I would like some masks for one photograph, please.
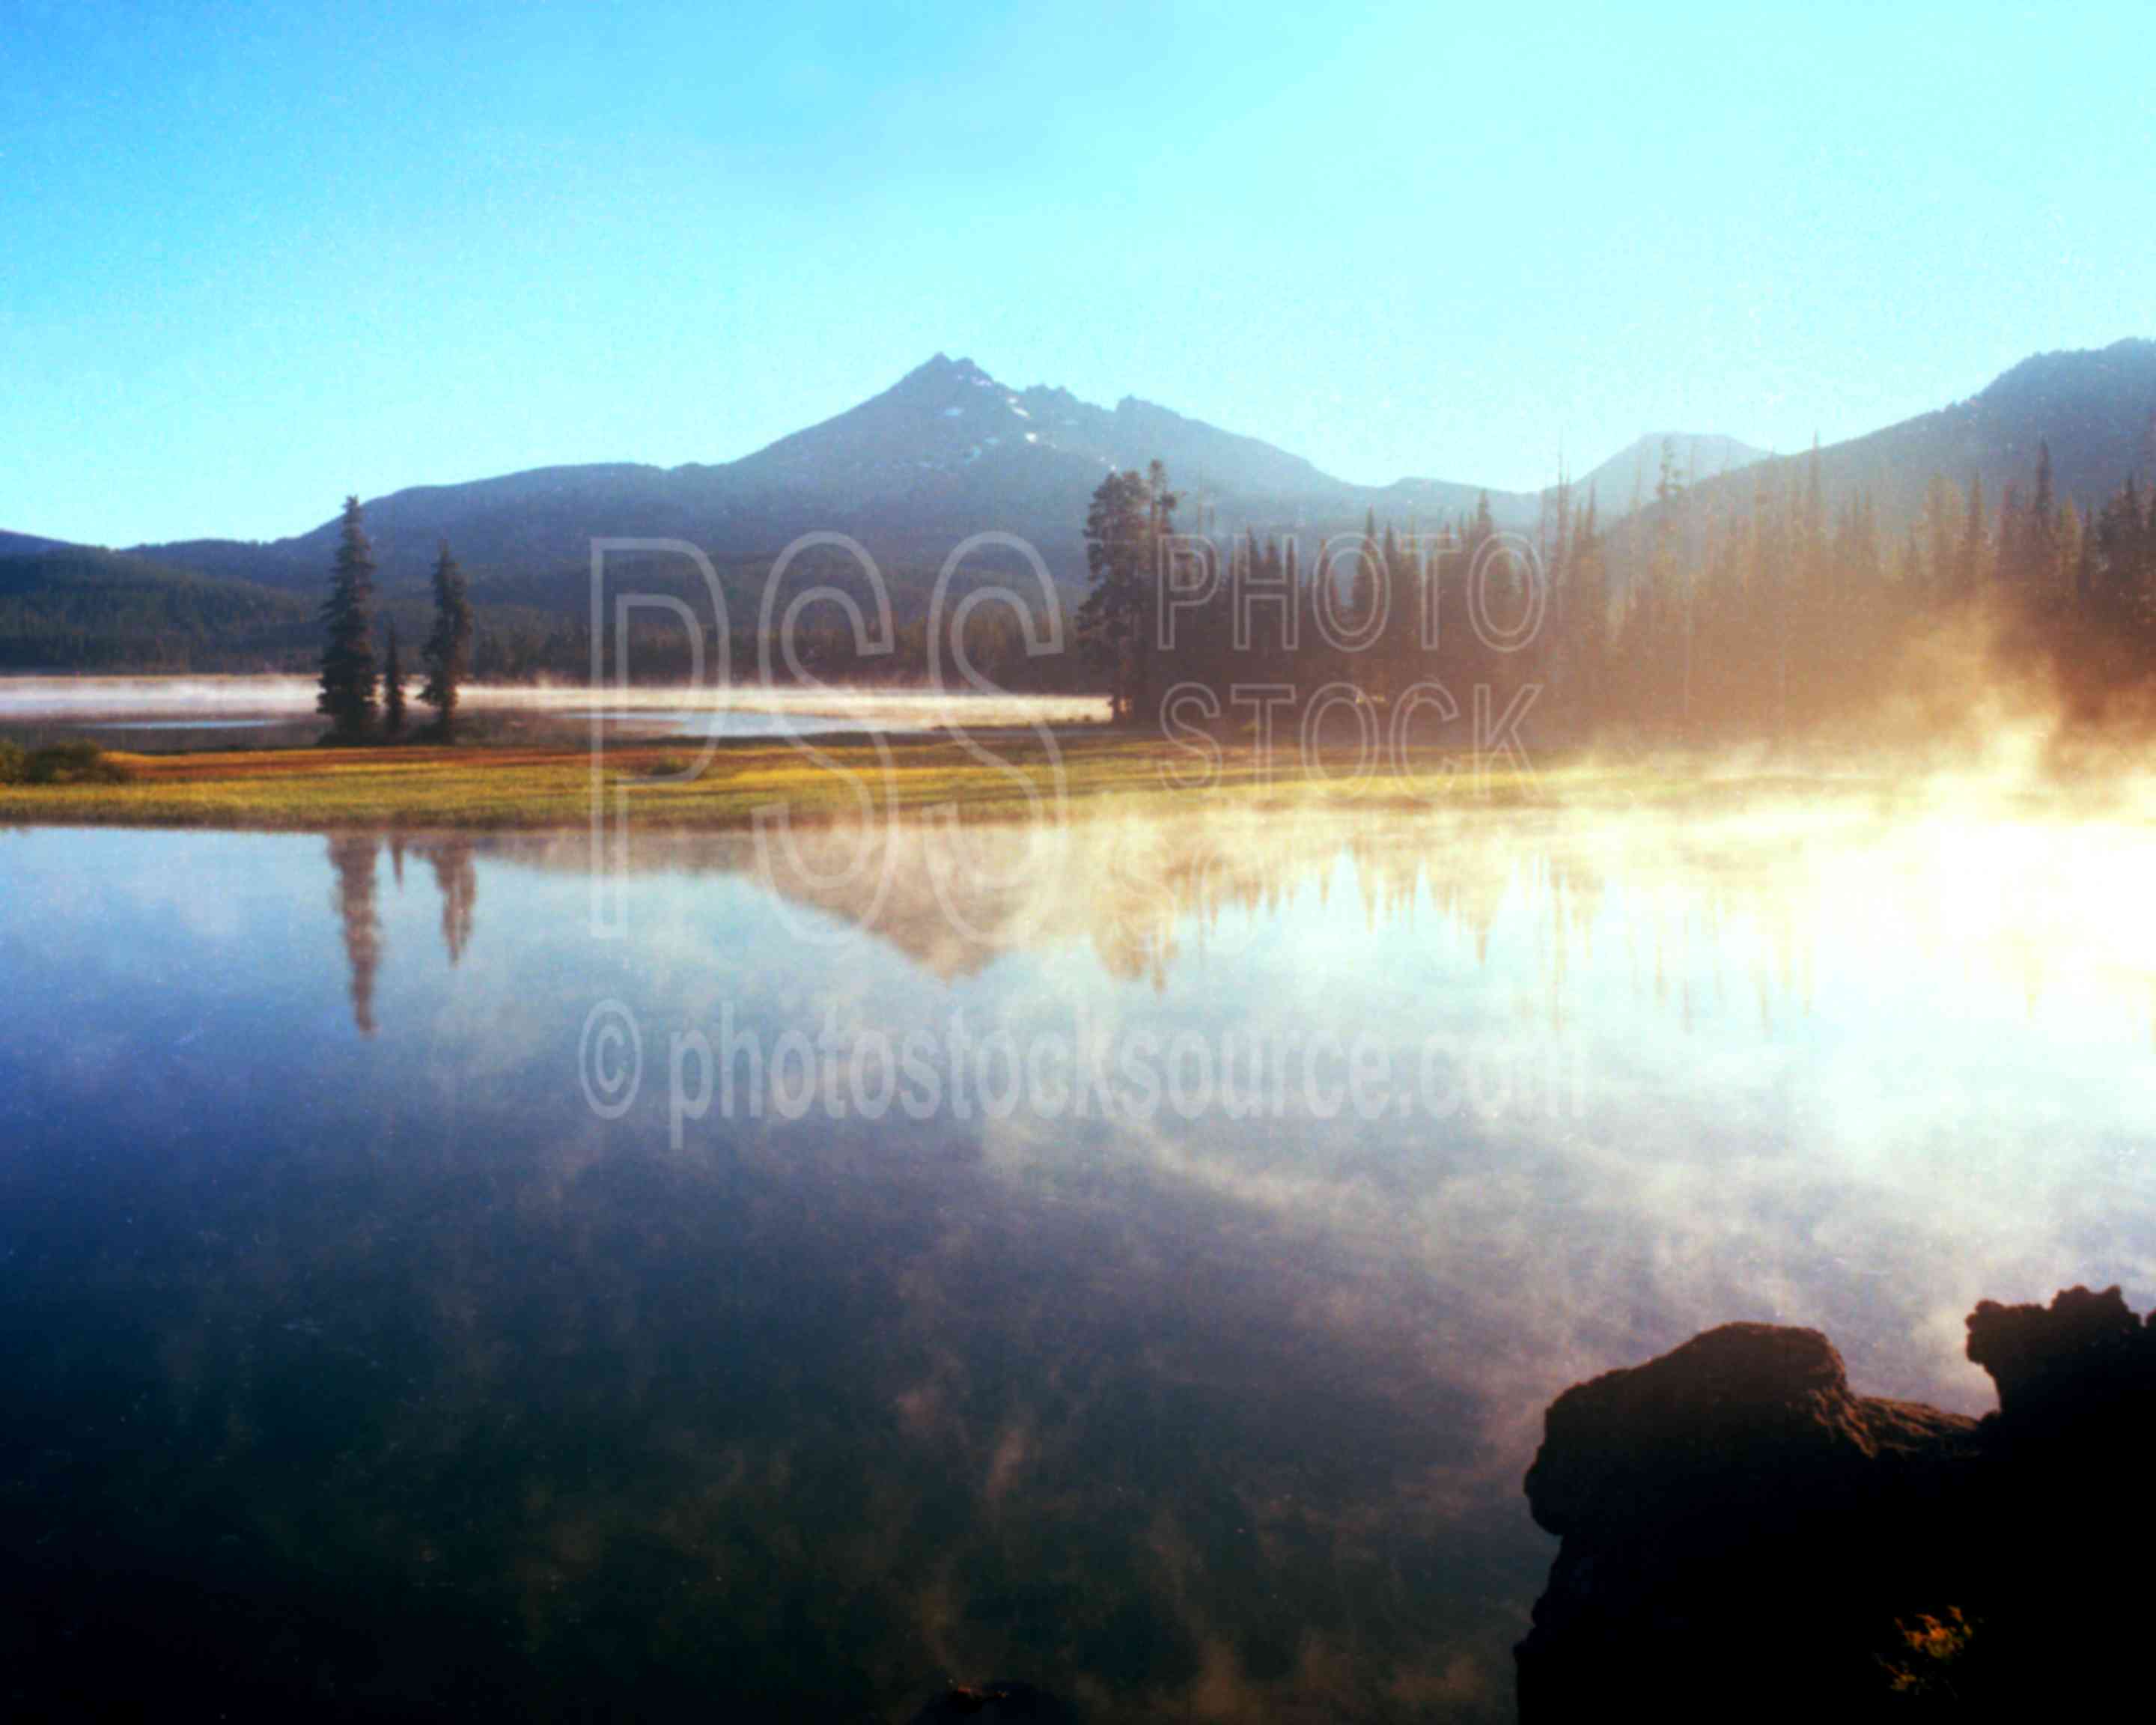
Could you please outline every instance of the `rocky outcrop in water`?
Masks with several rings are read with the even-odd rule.
[[[1994,1377],[2001,1409],[1981,1421],[1855,1392],[1830,1341],[1815,1331],[1739,1322],[1705,1332],[1661,1358],[1574,1386],[1548,1409],[1545,1440],[1524,1483],[1534,1518],[1563,1543],[1518,1658],[1520,1716],[1531,1725],[1641,1712],[1652,1717],[2058,1717],[2114,1672],[2139,1676],[2138,1631],[2105,1617],[2111,1574],[2146,1564],[2151,1527],[2151,1413],[2156,1410],[2156,1331],[2130,1312],[2118,1291],[2074,1288],[2045,1307],[1981,1304],[1969,1320],[1969,1356]]]

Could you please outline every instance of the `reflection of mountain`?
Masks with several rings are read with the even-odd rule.
[[[373,1009],[375,981],[386,942],[377,906],[377,860],[383,839],[370,833],[338,833],[328,839],[328,855],[336,878],[335,903],[341,922],[354,1026],[362,1035],[372,1036],[377,1027]],[[473,931],[477,886],[473,841],[465,835],[444,835],[413,842],[393,834],[388,840],[396,887],[403,891],[404,855],[411,850],[427,860],[442,896],[441,934],[451,966],[457,964],[469,944]]]
[[[737,876],[763,888],[769,913],[817,945],[856,929],[945,983],[977,975],[1007,953],[1088,952],[1111,978],[1163,984],[1181,968],[1273,942],[1312,919],[1286,912],[1292,901],[1354,896],[1367,925],[1417,949],[1510,973],[1515,1008],[1553,1029],[1595,1009],[1582,991],[1618,986],[1691,1029],[1701,1017],[1743,999],[1763,1029],[1813,1005],[1821,947],[1847,949],[1854,930],[1869,931],[1846,963],[1901,966],[1923,977],[1951,963],[2030,1017],[2058,996],[2058,977],[2112,978],[2147,1020],[2138,966],[2156,969],[2156,937],[2130,943],[2095,899],[2059,906],[2034,930],[2012,894],[1972,900],[1964,862],[1973,854],[2009,858],[2030,904],[2053,903],[2045,881],[2077,866],[2076,801],[2061,793],[2047,821],[2010,788],[1916,780],[1891,795],[1864,777],[1715,780],[1635,803],[1648,780],[1614,774],[1552,790],[1537,804],[1501,809],[1465,793],[1435,809],[1303,802],[1116,814],[1108,803],[1075,804],[1064,825],[988,823],[954,832],[917,819],[868,833],[834,825],[772,837],[635,829],[627,841],[629,872]],[[588,834],[483,838],[485,855],[516,865],[582,873],[593,866]],[[1322,978],[1322,949],[1312,950],[1297,987],[1352,986],[1352,978]]]
[[[1300,893],[1356,892],[1372,926],[1412,927],[1419,916],[1458,932],[1482,961],[1493,924],[1510,896],[1532,905],[1547,931],[1545,974],[1553,1000],[1572,948],[1584,949],[1610,884],[1617,841],[1642,831],[1624,809],[1599,803],[1502,816],[1469,798],[1450,807],[1420,810],[1315,806],[1121,816],[1082,809],[1061,825],[990,823],[957,829],[916,820],[865,830],[839,824],[770,837],[633,831],[626,854],[631,872],[724,873],[761,880],[786,917],[810,914],[804,932],[860,927],[946,982],[976,973],[1004,952],[1087,948],[1111,976],[1163,984],[1178,963],[1214,948],[1262,938],[1270,915]],[[1671,855],[1659,835],[1648,862],[1661,875],[1676,870],[1705,880],[1710,899],[1737,891],[1779,923],[1785,919],[1773,868],[1789,855],[1717,855],[1710,840],[1697,859]],[[517,834],[489,841],[490,854],[530,865],[579,870],[591,866],[587,836],[534,839]],[[1659,973],[1667,957],[1660,933],[1646,958]]]
[[[839,824],[755,837],[634,831],[627,851],[630,871],[716,872],[758,880],[806,935],[858,927],[945,981],[975,973],[1007,952],[1087,947],[1111,976],[1163,983],[1183,949],[1229,911],[1255,911],[1276,903],[1356,852],[1358,823],[1322,815],[1286,821],[1276,816],[1225,814],[1183,823],[1087,814],[1059,825],[999,822],[958,829],[923,820],[864,829]],[[494,842],[498,855],[528,865],[578,870],[590,866],[590,842],[582,836],[540,839],[511,836]],[[1394,884],[1382,867],[1364,878],[1395,899],[1413,883]]]

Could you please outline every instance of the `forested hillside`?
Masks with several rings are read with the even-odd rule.
[[[305,668],[316,649],[314,605],[305,598],[244,582],[210,578],[170,568],[136,557],[81,547],[59,546],[0,558],[0,667],[10,670],[235,671]]]

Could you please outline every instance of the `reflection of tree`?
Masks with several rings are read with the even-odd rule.
[[[468,838],[452,838],[427,846],[424,851],[442,896],[441,931],[451,965],[458,963],[472,936],[476,891],[476,878],[472,842]]]
[[[373,986],[382,949],[381,922],[376,911],[376,865],[378,840],[371,835],[336,834],[328,839],[328,855],[337,879],[336,906],[341,916],[350,977],[350,993],[354,1025],[364,1035],[372,1035],[376,1027],[372,1012]]]

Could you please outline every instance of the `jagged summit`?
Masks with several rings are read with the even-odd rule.
[[[963,357],[954,359],[941,350],[906,374],[893,388],[901,388],[926,383],[935,384],[954,380],[966,382],[984,379],[993,385],[993,380],[970,358]]]

